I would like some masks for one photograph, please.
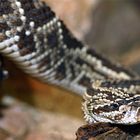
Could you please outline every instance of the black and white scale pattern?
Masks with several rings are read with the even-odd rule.
[[[12,61],[18,65],[22,70],[30,75],[39,79],[44,82],[57,85],[65,88],[80,94],[82,96],[88,86],[89,86],[91,81],[111,79],[119,79],[130,80],[137,77],[134,74],[125,69],[118,64],[114,64],[109,61],[97,53],[96,53],[94,49],[87,46],[80,41],[75,38],[65,25],[55,14],[46,3],[35,0],[0,0],[0,53],[4,58],[8,57]],[[130,81],[131,85],[134,83]]]
[[[27,73],[31,74],[33,76],[38,78],[43,81],[62,86],[69,89],[82,94],[86,87],[89,83],[91,79],[115,78],[120,79],[128,79],[133,76],[133,75],[119,66],[111,64],[111,63],[96,53],[93,49],[89,49],[86,45],[84,45],[73,36],[64,24],[60,19],[56,17],[55,13],[44,3],[36,0],[0,0],[0,53],[5,56],[8,57]]]

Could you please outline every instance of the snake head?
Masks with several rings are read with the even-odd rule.
[[[93,83],[91,87],[87,89],[87,91],[84,95],[83,111],[84,111],[86,121],[90,123],[99,122],[104,122],[118,124],[123,124],[128,125],[140,123],[140,81],[136,80],[132,80],[131,82],[128,80],[125,80],[121,81],[97,81]]]

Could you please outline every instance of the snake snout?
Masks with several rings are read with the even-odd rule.
[[[128,105],[124,105],[120,106],[119,110],[123,115],[124,116],[122,120],[122,122],[124,122],[128,124],[133,124],[140,123],[140,106],[137,105],[139,104],[133,103],[132,103]]]

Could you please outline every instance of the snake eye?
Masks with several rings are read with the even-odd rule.
[[[126,114],[126,111],[121,112],[124,114]]]
[[[119,105],[114,103],[110,105],[111,110],[115,110],[119,109]]]

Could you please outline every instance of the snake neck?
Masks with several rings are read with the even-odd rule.
[[[6,1],[2,1],[0,5],[0,53],[15,62],[22,70],[30,75],[39,79],[42,81],[57,85],[68,89],[80,94],[84,92],[87,86],[89,86],[90,82],[97,79],[130,79],[135,76],[130,72],[125,69],[118,64],[114,64],[109,61],[96,52],[93,48],[91,48],[84,44],[80,41],[75,38],[65,25],[45,3],[35,0],[8,0]]]

